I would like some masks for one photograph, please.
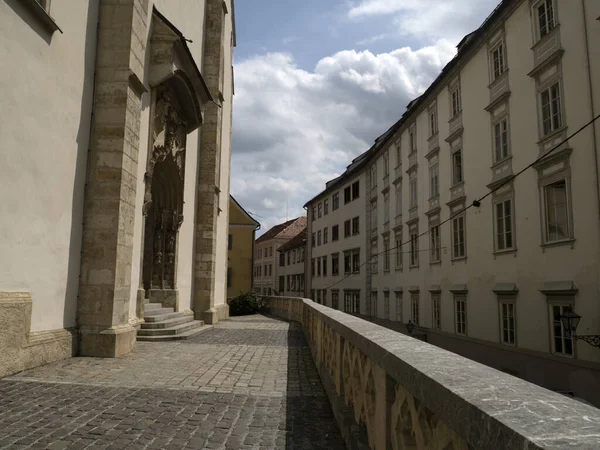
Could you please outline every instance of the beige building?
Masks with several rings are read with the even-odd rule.
[[[7,64],[0,76],[0,95],[3,99],[0,162],[0,350],[7,356],[0,361],[0,376],[77,353],[92,356],[119,356],[132,350],[137,335],[164,340],[165,336],[152,322],[171,321],[163,325],[182,338],[190,334],[204,321],[211,323],[227,318],[226,285],[231,118],[233,89],[232,52],[235,42],[233,0],[185,1],[181,0],[61,1],[37,1],[0,2],[0,59]]]
[[[307,226],[301,232],[277,249],[279,255],[278,268],[278,285],[276,289],[277,294],[281,296],[292,297],[305,297],[305,275],[306,259],[305,259],[307,240]]]
[[[275,226],[267,231],[255,241],[254,278],[254,289],[257,294],[262,295],[269,295],[278,294],[279,280],[278,276],[279,268],[279,256],[278,249],[303,230],[306,226],[306,217],[302,216],[285,222]]]
[[[363,240],[370,257],[361,286],[367,293],[367,306],[360,311],[402,330],[400,323],[412,322],[433,343],[557,391],[568,391],[600,405],[600,349],[569,336],[559,317],[571,308],[582,317],[577,335],[600,335],[599,273],[600,253],[600,211],[598,149],[600,122],[584,127],[600,113],[600,46],[600,3],[594,0],[506,0],[500,4],[482,26],[459,44],[458,53],[421,97],[412,102],[400,120],[378,140],[360,171],[369,184],[359,217],[367,223]],[[321,229],[320,220],[341,223],[349,217],[341,210],[310,223],[314,229]],[[346,174],[336,184],[350,184],[360,174]],[[309,284],[311,290],[324,288],[318,277]],[[350,279],[344,279],[336,287],[349,285]],[[578,135],[565,139],[585,127]]]

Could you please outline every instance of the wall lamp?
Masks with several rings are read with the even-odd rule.
[[[584,341],[593,346],[600,348],[600,335],[576,335],[575,333],[579,323],[582,317],[576,313],[572,309],[568,308],[560,317],[560,319],[564,328],[571,337],[576,340],[580,340]]]

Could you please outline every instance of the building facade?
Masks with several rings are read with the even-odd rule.
[[[272,227],[255,241],[254,286],[255,292],[260,295],[279,295],[279,256],[278,249],[301,232],[306,226],[306,217],[302,216]]]
[[[0,158],[0,310],[0,350],[9,356],[0,362],[0,376],[77,353],[90,356],[118,356],[131,351],[148,302],[164,305],[208,323],[227,318],[226,289],[231,113],[233,89],[232,53],[235,42],[234,10],[232,0],[197,2],[154,0],[127,0],[102,2],[14,1],[0,3],[0,57],[11,64],[0,74],[0,92],[4,100],[0,125],[3,142]]]
[[[599,273],[600,251],[600,211],[598,149],[600,121],[587,126],[600,112],[600,49],[591,43],[600,41],[600,3],[589,0],[504,0],[480,28],[463,39],[454,58],[422,96],[410,103],[404,115],[380,140],[365,166],[367,206],[361,213],[367,224],[364,244],[369,253],[366,274],[367,305],[361,312],[399,329],[410,320],[430,342],[554,390],[567,391],[599,405],[600,351],[581,340],[574,340],[561,323],[560,316],[571,309],[582,316],[577,335],[600,335]]]
[[[243,293],[251,291],[253,287],[254,253],[254,244],[256,231],[260,228],[260,223],[253,219],[243,207],[230,195],[229,209],[228,263],[227,280],[227,299],[231,298]]]
[[[276,288],[278,295],[288,297],[305,297],[305,278],[307,234],[306,226],[300,233],[278,248],[278,284]]]

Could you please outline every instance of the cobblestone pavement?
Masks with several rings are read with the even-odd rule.
[[[74,358],[43,366],[0,381],[0,449],[204,449],[345,449],[305,340],[296,324],[256,315],[225,322],[189,341],[158,343],[138,342],[132,354],[116,359]]]

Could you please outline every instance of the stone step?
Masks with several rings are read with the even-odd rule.
[[[148,336],[138,335],[137,340],[139,341],[156,342],[160,342],[181,340],[185,340],[193,337],[207,331],[213,329],[213,325],[203,325],[203,326],[186,331],[179,334],[169,335]]]
[[[148,311],[144,311],[144,317],[149,316],[153,316],[166,314],[175,312],[173,308],[166,308],[160,307],[162,308],[158,308],[152,309]]]
[[[145,303],[144,308],[145,311],[150,311],[163,308],[161,303]]]
[[[180,312],[171,312],[167,313],[163,313],[154,315],[144,315],[144,321],[148,323],[162,322],[163,321],[176,318],[180,318],[180,317],[184,316],[184,314]]]
[[[141,324],[141,329],[154,329],[169,328],[181,324],[190,322],[194,320],[193,315],[183,315],[180,313],[176,313],[181,315],[177,317],[157,322],[146,322]]]
[[[203,321],[192,320],[192,321],[172,326],[168,328],[148,329],[139,329],[137,333],[139,337],[140,336],[151,336],[174,335],[181,334],[187,331],[201,327],[205,324]]]

